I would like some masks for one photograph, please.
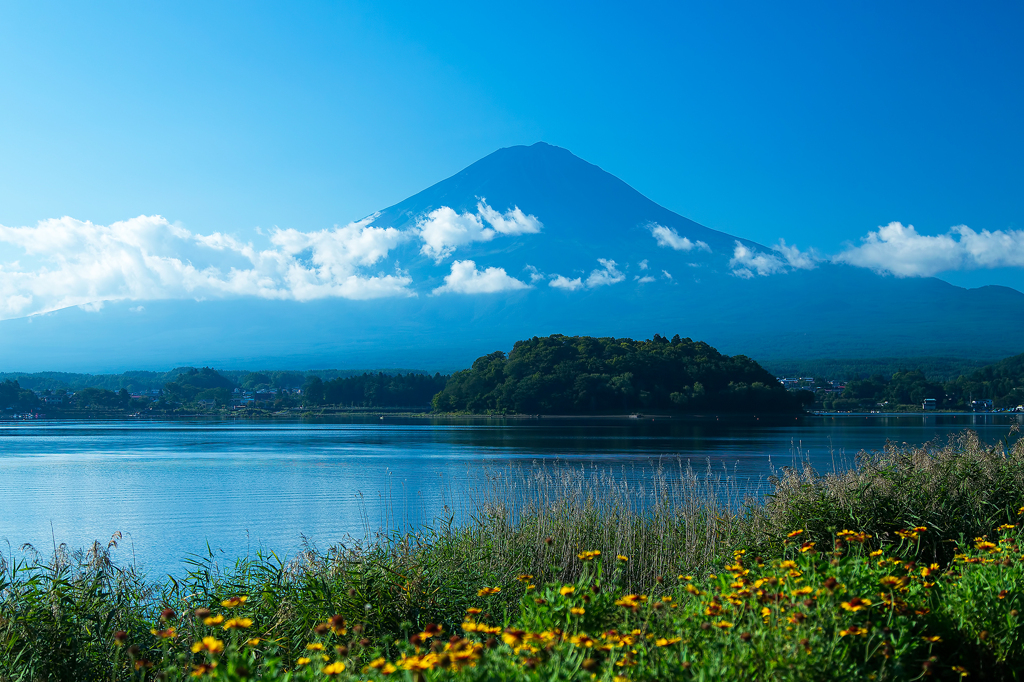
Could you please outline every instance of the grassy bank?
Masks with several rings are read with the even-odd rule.
[[[780,471],[763,496],[747,499],[735,481],[678,465],[640,485],[558,469],[508,469],[471,503],[472,521],[460,524],[441,518],[432,528],[304,553],[286,563],[273,555],[248,558],[223,571],[197,560],[188,574],[159,585],[111,562],[110,545],[72,553],[61,548],[47,560],[27,561],[12,552],[4,562],[0,584],[0,680],[119,680],[203,678],[234,679],[653,679],[918,679],[925,675],[938,679],[1014,679],[1023,665],[1024,574],[1018,525],[1024,501],[1024,444],[988,447],[966,432],[940,446],[896,447],[861,456],[849,472],[821,474],[806,467]]]

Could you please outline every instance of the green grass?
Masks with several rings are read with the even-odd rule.
[[[211,561],[195,560],[186,575],[159,585],[111,562],[110,546],[72,554],[62,547],[46,562],[8,559],[0,565],[0,680],[93,680],[188,679],[196,664],[217,662],[217,679],[328,679],[322,655],[346,665],[340,679],[679,679],[921,679],[959,679],[958,665],[977,679],[1017,679],[1023,660],[1024,567],[1017,528],[994,531],[1001,524],[1016,523],[1024,500],[1024,444],[988,447],[966,432],[945,443],[861,455],[851,472],[823,475],[806,468],[780,471],[763,498],[745,498],[735,481],[681,467],[663,469],[641,486],[557,468],[510,469],[493,478],[481,498],[465,501],[473,513],[470,523],[455,524],[451,517],[419,532],[390,534],[320,552],[310,549],[288,562],[272,555],[249,557],[222,571]],[[225,652],[191,651],[207,635],[224,643]],[[334,615],[345,621],[345,634],[316,633]],[[835,540],[845,528],[867,533],[864,543]],[[854,612],[841,607],[856,596],[873,603]],[[232,617],[252,620],[246,628],[222,629]],[[206,625],[197,608],[226,618]],[[221,602],[244,594],[246,601],[230,609]],[[468,629],[463,628],[468,608],[479,610]],[[997,542],[992,548],[974,541],[985,535]],[[879,580],[888,575],[901,582],[887,588]],[[323,653],[306,648],[320,641]],[[920,570],[937,565],[932,577]],[[601,552],[589,561],[583,551]],[[175,616],[161,621],[167,607]]]

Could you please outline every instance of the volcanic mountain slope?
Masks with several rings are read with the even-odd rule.
[[[508,349],[517,339],[554,333],[640,337],[678,334],[707,341],[728,354],[742,353],[757,358],[913,356],[936,355],[990,359],[1019,353],[1024,323],[1024,294],[1004,287],[960,288],[933,278],[896,278],[849,266],[817,262],[710,229],[659,206],[617,178],[557,147],[541,143],[499,150],[445,180],[338,233],[341,252],[355,252],[358,239],[377,239],[360,262],[361,273],[395,289],[386,296],[364,300],[330,297],[305,301],[240,298],[147,301],[144,315],[131,312],[139,302],[111,302],[95,313],[76,308],[0,323],[0,361],[5,369],[107,370],[209,363],[224,367],[411,366],[458,369],[489,350]],[[328,270],[313,252],[302,256],[322,278]]]

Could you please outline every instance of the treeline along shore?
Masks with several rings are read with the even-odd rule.
[[[860,454],[855,468],[823,474],[806,467],[780,470],[758,497],[745,497],[730,478],[692,470],[683,462],[662,465],[643,488],[573,467],[538,464],[497,473],[468,501],[464,525],[443,519],[425,528],[395,531],[286,558],[267,552],[224,564],[199,556],[175,577],[145,576],[135,569],[119,535],[76,552],[60,545],[52,555],[27,546],[0,556],[0,680],[110,682],[165,680],[476,680],[658,681],[665,680],[1020,680],[1024,660],[1024,440],[988,446],[966,431],[940,443]]]
[[[443,414],[510,415],[603,415],[641,413],[667,416],[706,413],[798,413],[805,409],[833,411],[1024,410],[1024,354],[979,367],[968,361],[918,359],[939,377],[931,380],[923,369],[900,365],[900,361],[856,360],[828,363],[805,363],[808,368],[822,371],[815,377],[776,377],[754,360],[742,355],[726,356],[705,342],[657,335],[648,340],[555,335],[518,341],[510,352],[496,351],[480,357],[467,369],[445,374],[412,369],[371,370],[231,371],[185,367],[166,372],[135,371],[108,375],[0,372],[0,418],[73,418],[133,416],[168,417],[192,415],[261,417],[311,415],[380,410]],[[779,367],[796,371],[800,363],[784,363]],[[966,372],[951,377],[950,370]]]

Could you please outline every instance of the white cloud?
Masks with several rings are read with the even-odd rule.
[[[654,277],[648,276],[641,277],[636,275],[633,280],[636,281],[640,284],[650,283],[656,281]]]
[[[541,232],[542,224],[535,216],[524,214],[517,206],[503,214],[488,206],[485,199],[481,199],[477,206],[479,215],[490,224],[497,233],[507,235],[532,234]]]
[[[643,271],[648,269],[649,267],[649,263],[647,259],[643,259],[645,260],[640,261],[639,266],[640,270]]]
[[[420,250],[425,255],[434,259],[435,263],[440,263],[451,255],[458,247],[475,242],[487,242],[500,235],[516,235],[538,233],[542,228],[542,224],[534,215],[525,215],[517,206],[503,214],[487,205],[485,200],[481,199],[477,205],[477,214],[466,212],[460,214],[448,206],[443,206],[429,213],[417,222],[417,230],[424,243]]]
[[[583,283],[581,278],[570,279],[561,275],[555,275],[549,282],[549,286],[568,291],[574,291],[583,287]]]
[[[662,270],[662,273],[666,279],[672,280],[673,276],[665,270]]]
[[[817,267],[817,262],[821,260],[817,253],[813,248],[806,252],[802,252],[795,246],[788,246],[784,239],[780,239],[778,244],[772,248],[782,255],[789,266],[795,269],[813,269]]]
[[[585,283],[588,288],[593,288],[617,283],[625,280],[625,275],[618,270],[614,260],[604,259],[597,259],[602,266],[602,269],[596,269],[591,272]]]
[[[667,227],[654,223],[649,226],[649,227],[659,246],[671,248],[680,251],[690,251],[695,248],[709,252],[711,252],[710,247],[703,241],[692,242],[689,238],[680,236],[674,228]]]
[[[530,274],[530,280],[531,284],[537,283],[539,281],[546,279],[546,275],[542,273],[534,266],[530,265],[527,265],[523,268]]]
[[[145,311],[145,307],[141,305],[129,308],[129,311],[133,313],[142,313]]]
[[[916,277],[931,276],[945,271],[1005,267],[1024,267],[1024,231],[1018,230],[975,231],[964,225],[952,227],[946,234],[931,236],[919,234],[912,225],[905,226],[898,222],[893,222],[866,235],[859,246],[850,246],[834,258],[835,261],[893,274],[899,277]]]
[[[780,240],[779,244],[773,247],[773,253],[757,252],[736,240],[733,257],[728,261],[733,275],[747,279],[754,277],[755,275],[766,276],[788,272],[792,269],[812,269],[816,267],[817,257],[814,252],[801,252],[796,246],[787,246],[784,240]]]
[[[389,251],[409,236],[393,228],[370,227],[371,218],[342,227],[314,232],[275,229],[270,235],[271,248],[261,250],[226,233],[195,234],[158,216],[141,216],[105,226],[68,217],[42,221],[33,227],[0,227],[0,319],[36,314],[73,306],[98,306],[104,301],[240,296],[300,300],[333,297],[357,299],[410,295],[411,278],[402,272],[368,275],[364,270],[387,258]]]
[[[525,289],[530,288],[528,284],[509,276],[503,268],[493,267],[487,268],[483,271],[478,270],[475,262],[471,260],[453,262],[450,274],[444,278],[445,284],[433,290],[432,295],[444,293],[482,294]]]

